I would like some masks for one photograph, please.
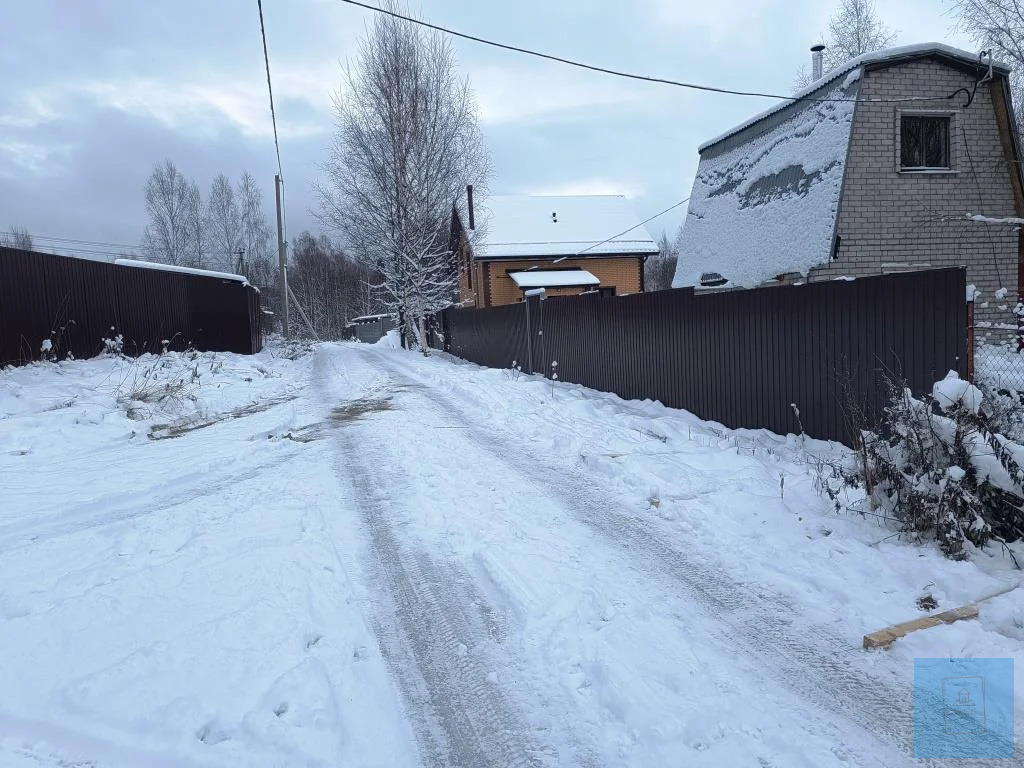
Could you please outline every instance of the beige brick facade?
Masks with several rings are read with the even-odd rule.
[[[1000,80],[979,86],[972,104],[965,108],[966,94],[963,90],[952,100],[945,97],[957,90],[974,88],[974,76],[935,60],[923,59],[865,72],[854,118],[836,229],[837,243],[831,263],[812,270],[808,280],[819,281],[844,276],[858,277],[904,269],[903,265],[940,267],[966,265],[967,279],[982,291],[976,311],[979,322],[1014,326],[1013,310],[1018,295],[1018,234],[1012,227],[968,222],[966,213],[980,213],[997,217],[1022,215],[1016,198],[1006,130],[1000,131],[1000,120],[1006,124]],[[899,172],[899,114],[930,111],[952,115],[950,172]],[[934,95],[935,101],[896,103],[870,102]],[[995,296],[998,288],[1008,289],[1005,300]]]

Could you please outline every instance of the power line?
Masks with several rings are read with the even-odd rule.
[[[140,249],[142,246],[117,243],[67,238],[52,236],[40,235],[30,232],[30,236],[33,241],[51,241],[61,243],[81,244],[91,246],[103,246],[115,248]],[[16,236],[16,233],[10,232],[0,232],[0,236]]]
[[[600,242],[594,244],[574,254],[578,256],[586,252],[618,238],[636,229],[645,225],[651,221],[681,206],[689,201],[690,197],[689,196],[654,215],[635,225]]]
[[[275,110],[274,105],[271,80],[269,60],[262,7],[262,0],[257,0],[259,14],[261,34],[265,62],[270,108],[272,120],[276,155],[279,174],[283,179],[283,174],[280,154]]]
[[[944,99],[952,100],[959,91],[941,97],[908,97],[893,99],[866,99],[835,97],[821,97],[811,98],[807,96],[784,95],[762,92],[737,90],[714,86],[705,85],[615,70],[491,40],[457,31],[356,0],[339,0],[345,3],[418,25],[453,36],[501,49],[524,54],[596,72],[624,78],[702,91],[732,95],[768,98],[790,101],[805,101],[817,103],[837,102],[870,103],[901,103],[921,101],[938,101]]]

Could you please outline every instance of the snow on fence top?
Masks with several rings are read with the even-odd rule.
[[[483,238],[474,243],[474,256],[479,259],[491,259],[525,257],[590,256],[623,254],[640,255],[658,253],[657,245],[625,197],[616,195],[593,195],[589,196],[491,196],[478,207],[485,223]]]
[[[148,262],[129,259],[115,259],[114,264],[121,266],[158,270],[226,280],[235,281],[248,285],[247,277],[241,275],[179,266],[153,262]]]
[[[600,280],[590,272],[586,270],[547,270],[537,271],[510,272],[509,275],[519,288],[533,288],[542,287],[546,288],[600,285]]]

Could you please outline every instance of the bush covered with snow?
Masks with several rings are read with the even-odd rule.
[[[920,537],[935,535],[943,552],[952,559],[966,559],[970,546],[983,547],[991,540],[1014,540],[1020,538],[1024,527],[1024,448],[998,432],[986,412],[983,393],[951,371],[944,380],[936,383],[930,396],[917,399],[903,386],[893,386],[893,394],[877,432],[863,432],[861,481],[874,506],[896,520],[902,530]]]

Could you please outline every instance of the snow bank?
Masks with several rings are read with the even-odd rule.
[[[347,491],[338,479],[331,442],[317,438],[326,407],[319,397],[297,398],[311,383],[313,356],[271,343],[260,355],[170,355],[133,361],[113,356],[0,370],[0,648],[0,765],[183,768],[246,768],[250,766],[413,766],[419,763],[390,674],[359,608],[363,578],[339,559],[336,543],[354,535],[343,523]],[[199,382],[177,408],[151,401],[154,412],[130,418],[119,395],[134,376],[160,360],[198,372]],[[161,422],[184,427],[186,431],[148,436]]]

